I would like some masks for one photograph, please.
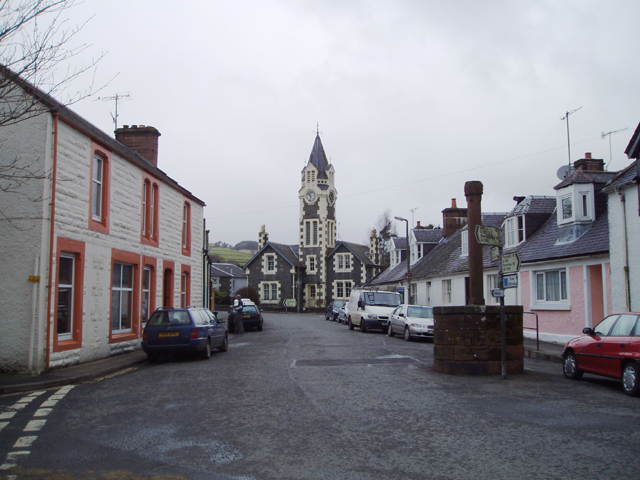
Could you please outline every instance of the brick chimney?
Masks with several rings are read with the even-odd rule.
[[[161,134],[156,128],[150,126],[140,125],[131,125],[133,126],[124,125],[123,127],[115,130],[115,139],[140,155],[153,165],[157,167],[158,157],[158,139]]]
[[[591,172],[598,171],[604,171],[604,159],[593,159],[591,152],[585,153],[585,157],[574,162],[574,166],[576,170],[591,171]]]
[[[452,199],[452,204],[450,208],[447,208],[442,211],[443,217],[443,235],[447,237],[467,224],[467,208],[458,208],[457,205],[456,198]]]

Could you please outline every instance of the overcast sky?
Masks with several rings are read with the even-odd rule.
[[[553,195],[557,169],[568,163],[566,123],[560,119],[566,112],[582,107],[570,116],[571,158],[573,162],[589,152],[609,163],[611,139],[612,160],[607,169],[616,171],[630,164],[623,152],[640,119],[640,1],[444,1],[252,0],[243,1],[87,0],[69,12],[74,23],[95,15],[77,39],[92,44],[82,58],[108,53],[97,67],[97,86],[117,75],[99,95],[130,94],[130,99],[119,106],[119,125],[151,125],[160,130],[159,167],[206,203],[205,216],[212,241],[256,240],[262,224],[275,242],[297,244],[300,172],[308,160],[318,125],[325,151],[336,171],[337,213],[341,240],[365,243],[380,214],[388,209],[392,215],[441,226],[443,209],[455,198],[465,208],[464,182],[475,179],[484,183],[483,211],[509,211],[516,195]],[[73,109],[106,132],[113,132],[114,103],[91,99],[80,101]],[[628,128],[602,139],[601,134]]]

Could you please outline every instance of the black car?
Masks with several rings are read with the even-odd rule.
[[[253,328],[257,329],[258,331],[262,331],[263,327],[263,320],[261,312],[255,304],[244,304],[242,311],[242,319],[243,325],[245,330]]]
[[[325,320],[338,321],[339,309],[347,303],[344,301],[334,301],[329,304],[326,310],[325,315]]]
[[[205,308],[190,307],[188,308],[159,308],[151,315],[144,328],[142,343],[142,348],[147,354],[149,361],[155,361],[161,354],[175,352],[185,352],[196,353],[202,358],[206,359],[210,358],[212,349],[217,349],[225,353],[228,348],[228,338],[227,329],[224,323],[218,321],[215,313]]]

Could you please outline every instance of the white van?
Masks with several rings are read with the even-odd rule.
[[[377,329],[386,331],[391,312],[402,303],[400,293],[394,292],[355,288],[351,292],[347,310],[347,322],[350,330],[353,330],[357,325],[363,333],[370,329]]]

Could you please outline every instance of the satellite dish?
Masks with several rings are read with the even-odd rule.
[[[575,168],[573,166],[565,165],[561,167],[560,167],[557,172],[557,176],[560,180],[564,180],[570,176],[575,172]]]

